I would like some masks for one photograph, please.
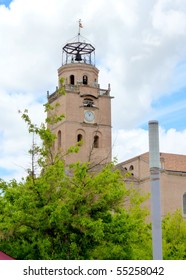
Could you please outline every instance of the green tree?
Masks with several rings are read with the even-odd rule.
[[[125,187],[123,179],[118,171],[113,168],[112,164],[106,166],[97,174],[88,173],[88,164],[77,164],[67,171],[71,174],[67,174],[64,163],[62,160],[56,160],[53,164],[48,166],[42,174],[33,181],[32,177],[28,176],[26,181],[18,183],[15,180],[8,183],[1,181],[0,216],[0,245],[1,249],[18,259],[139,259],[150,258],[150,251],[147,246],[150,235],[149,227],[145,222],[146,213],[136,205],[131,207],[123,207],[123,203],[125,199],[129,199],[132,195]]]
[[[28,126],[29,132],[38,135],[42,141],[42,146],[37,146],[34,142],[30,151],[35,167],[35,161],[42,170],[37,177],[33,169],[28,171],[28,176],[20,182],[13,180],[9,182],[0,181],[0,249],[18,259],[113,259],[151,259],[150,227],[145,221],[148,212],[140,206],[145,198],[133,189],[126,189],[123,179],[118,169],[116,170],[113,163],[106,165],[97,172],[90,172],[88,163],[81,164],[77,163],[67,167],[60,153],[54,155],[52,148],[55,137],[43,123],[40,127],[32,124],[27,111],[21,114]],[[64,116],[57,117],[51,113],[46,123],[59,122]],[[71,147],[67,152],[78,152],[79,142],[76,147]],[[45,109],[55,111],[55,107],[46,104]],[[65,94],[60,88],[59,94]]]
[[[176,212],[172,214],[168,214],[164,219],[162,224],[163,238],[163,245],[164,259],[169,260],[185,260],[186,258],[186,220],[184,219],[180,210],[177,210]]]

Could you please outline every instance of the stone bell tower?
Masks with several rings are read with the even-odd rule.
[[[56,110],[57,114],[64,114],[64,119],[60,122],[51,126],[52,132],[56,134],[57,137],[54,148],[55,152],[60,152],[64,157],[67,165],[68,164],[79,161],[80,162],[89,162],[92,164],[103,164],[111,161],[111,106],[110,85],[108,85],[108,89],[101,89],[98,80],[99,71],[95,66],[95,48],[83,38],[80,35],[80,28],[78,35],[73,42],[69,42],[63,47],[62,56],[62,65],[58,70],[58,79],[64,78],[65,95],[60,95],[57,90],[52,94],[48,94],[48,102],[52,105],[58,103]],[[77,144],[77,142],[82,142],[78,153],[66,154],[69,147]]]

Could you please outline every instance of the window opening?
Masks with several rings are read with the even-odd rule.
[[[130,172],[132,170],[134,170],[134,166],[132,164],[129,168]]]
[[[75,80],[74,75],[71,75],[70,78],[70,84],[73,85],[74,85]]]
[[[59,129],[58,134],[58,138],[57,136],[58,144],[58,149],[62,148],[61,147],[61,131]]]
[[[94,140],[93,145],[94,148],[99,148],[99,136],[95,135],[97,136],[94,136]]]
[[[78,142],[82,141],[83,137],[82,134],[78,134],[77,137],[77,142]]]
[[[83,106],[88,107],[94,107],[94,103],[92,99],[84,99],[83,104]]]
[[[85,74],[83,77],[83,84],[86,85],[88,84],[88,78]]]

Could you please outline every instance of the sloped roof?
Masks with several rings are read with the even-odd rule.
[[[166,153],[160,152],[161,169],[162,167],[163,169],[178,172],[186,172],[186,155],[176,154]],[[146,162],[148,165],[149,161],[149,154],[147,151],[146,153],[138,155],[138,156],[131,158],[125,161],[118,164],[118,166],[122,166],[122,165],[131,163],[136,160],[138,159],[139,161],[142,160]]]
[[[0,252],[0,260],[14,260],[14,258],[13,258],[1,251]]]
[[[186,155],[177,154],[165,153],[160,153],[160,158],[164,164],[164,169],[167,170],[177,171],[182,172],[186,172]]]

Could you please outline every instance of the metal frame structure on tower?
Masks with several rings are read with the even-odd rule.
[[[92,45],[92,44],[86,42],[86,39],[81,36],[80,33],[80,29],[82,28],[82,24],[80,19],[79,21],[79,26],[78,37],[77,35],[74,39],[74,42],[70,42],[65,45],[62,50],[62,65],[72,63],[85,63],[95,65],[95,49]]]

